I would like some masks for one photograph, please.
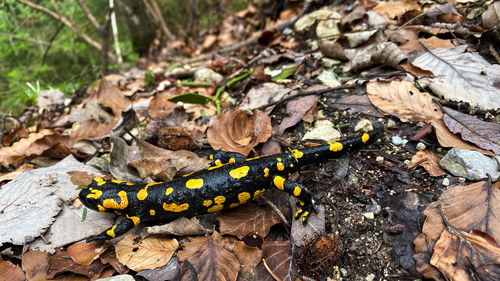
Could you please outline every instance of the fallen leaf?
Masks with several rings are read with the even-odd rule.
[[[219,116],[209,128],[208,127],[207,134],[208,140],[213,149],[226,151],[237,152],[246,156],[247,156],[254,147],[258,144],[266,141],[271,136],[272,132],[270,117],[261,111],[257,110],[253,110],[253,115],[249,117],[243,110],[230,110],[223,115]]]
[[[432,71],[435,77],[433,78],[426,78],[420,82],[426,83],[434,93],[448,100],[460,102],[468,102],[471,106],[484,110],[496,110],[500,109],[500,65],[496,64],[490,64],[478,54],[474,52],[465,52],[467,45],[464,45],[453,48],[444,48],[432,50],[432,53],[427,52],[419,56],[412,61],[412,64],[422,69]]]
[[[177,257],[181,263],[182,262],[183,262],[194,255],[197,251],[207,243],[208,236],[196,236],[194,237],[188,237],[188,241],[182,243],[182,250],[181,250],[177,253]]]
[[[137,276],[141,276],[147,280],[179,280],[179,276],[181,267],[181,265],[176,257],[172,257],[169,262],[165,265],[161,267],[153,269],[147,270],[143,270],[137,273]]]
[[[129,146],[126,141],[119,137],[115,136],[109,136],[100,142],[110,142],[112,149],[111,148],[110,158],[109,169],[114,178],[129,182],[142,183],[142,178],[138,176],[137,172],[133,169],[127,165],[127,159],[129,152]]]
[[[240,267],[240,265],[234,254],[230,252],[221,245],[222,241],[220,234],[214,232],[207,240],[205,245],[199,248],[194,255],[187,259],[189,261],[196,271],[198,280],[215,280],[219,281],[230,280],[236,281]],[[181,280],[193,280],[193,273],[188,269],[181,278]]]
[[[22,268],[26,274],[26,280],[33,281],[42,281],[47,279],[47,272],[49,265],[49,255],[47,252],[37,251],[31,251],[31,250],[24,253],[22,257]]]
[[[247,94],[244,98],[239,107],[239,109],[244,110],[252,110],[264,105],[281,100],[283,97],[291,91],[291,89],[287,88],[283,85],[269,82],[270,83],[263,83],[253,87]],[[274,106],[269,106],[263,111],[268,114],[274,109]]]
[[[384,113],[392,115],[399,118],[403,122],[411,121],[416,122],[420,121],[429,122],[433,119],[437,119],[438,120],[442,118],[442,113],[438,106],[432,102],[432,98],[429,94],[419,91],[411,82],[394,80],[389,82],[369,82],[367,85],[367,91],[370,101],[380,110]]]
[[[8,261],[3,261],[0,257],[0,280],[19,281],[17,280],[21,281],[25,280],[25,275],[22,269],[18,265],[14,265],[12,262]]]
[[[10,172],[0,173],[0,182],[10,180],[12,180],[21,174],[29,170],[30,170],[34,169],[34,165],[26,163],[23,163],[23,164],[17,167],[14,171]]]
[[[443,176],[447,173],[440,168],[439,162],[443,157],[443,155],[435,153],[426,149],[425,151],[419,151],[413,156],[411,160],[411,164],[407,169],[414,170],[418,166],[422,167],[428,172],[430,176],[435,177]]]
[[[243,241],[236,241],[233,249],[234,253],[240,264],[243,268],[251,269],[255,267],[261,260],[262,256],[262,250],[256,247],[250,247],[246,245]]]
[[[443,120],[449,130],[455,134],[460,134],[462,139],[471,142],[484,149],[490,150],[497,155],[500,155],[500,124],[492,122],[487,122],[477,119],[477,118],[443,106],[444,115]]]
[[[426,51],[426,50],[419,41],[423,42],[429,49],[434,50],[432,49],[443,48],[450,48],[454,47],[453,43],[450,40],[442,39],[436,36],[432,36],[428,38],[417,39],[411,40],[404,44],[400,46],[399,47],[404,54],[408,54],[414,51]],[[432,74],[433,73],[429,71],[429,73],[431,73]]]
[[[296,125],[296,124],[300,122],[307,112],[314,106],[315,106],[319,99],[319,97],[314,95],[305,96],[291,101],[287,103],[287,115],[282,120],[279,126],[278,135],[282,135],[286,129]],[[309,88],[308,90],[318,90],[325,87],[318,87],[313,89]]]
[[[57,276],[64,273],[69,272],[78,274],[83,275],[89,278],[93,278],[94,276],[99,277],[103,271],[108,266],[103,264],[98,260],[89,265],[80,265],[75,263],[72,259],[68,257],[68,252],[62,250],[58,250],[55,254],[50,257],[49,263],[49,267],[47,271],[47,279],[53,279]]]
[[[482,19],[484,27],[491,29],[493,28],[500,23],[500,3],[499,3],[495,1],[489,5],[487,10],[482,14]]]
[[[386,2],[381,2],[373,8],[374,11],[383,16],[388,20],[394,19],[403,16],[407,12],[413,10],[420,11],[421,9],[420,4],[416,2],[407,0],[398,0],[400,1]]]
[[[367,95],[343,95],[338,99],[328,99],[326,103],[329,107],[338,111],[346,111],[350,114],[361,112],[368,115],[375,117],[382,117],[383,115],[377,111],[376,107],[373,106],[369,99]]]
[[[313,240],[320,235],[325,233],[326,229],[325,224],[325,209],[323,205],[318,206],[319,214],[311,213],[306,225],[299,219],[293,219],[290,234],[292,243],[293,242],[296,247],[302,247],[309,243]]]
[[[318,278],[328,275],[331,269],[336,263],[342,254],[342,242],[339,237],[331,234],[327,235],[319,235],[309,242],[305,248],[304,254],[301,262],[301,266],[306,275]]]
[[[133,240],[139,236],[127,233],[122,240],[115,245],[115,249],[118,260],[123,264],[135,271],[138,271],[146,269],[152,269],[166,265],[169,261],[177,249],[179,245],[176,239],[168,239],[156,237],[148,237],[136,242]]]
[[[82,265],[90,265],[94,260],[98,259],[103,252],[107,249],[109,245],[104,244],[97,248],[94,244],[83,242],[81,243],[74,244],[68,247],[67,252],[68,250],[68,255],[72,258],[75,263]]]
[[[169,93],[157,93],[151,101],[148,109],[148,113],[151,118],[158,119],[162,119],[167,117],[177,106],[177,104],[168,100],[168,99],[172,97],[173,95]]]
[[[301,277],[297,270],[297,267],[291,254],[292,246],[290,241],[286,240],[284,241],[277,241],[271,242],[265,241],[262,247],[262,262],[256,267],[256,280],[269,281],[273,281],[277,280],[272,276],[275,276],[283,281],[294,281]],[[266,265],[264,265],[264,260]]]
[[[188,218],[184,217],[181,217],[171,222],[166,224],[148,227],[145,227],[143,231],[146,233],[151,235],[156,234],[166,234],[178,236],[184,236],[205,235],[213,232],[215,229],[208,229],[202,225],[197,217]]]
[[[483,232],[497,243],[500,239],[500,201],[500,183],[493,184],[483,181],[464,186],[456,186],[444,192],[438,201],[431,203],[424,213],[427,217],[422,228],[422,233],[414,240],[415,246],[414,258],[417,264],[417,268],[424,276],[438,280],[445,280],[440,278],[437,269],[453,281],[453,275],[448,275],[452,267],[455,274],[462,274],[468,267],[477,268],[487,265],[490,260],[496,260],[500,259],[498,245],[489,245],[495,247],[485,247],[479,238],[470,235],[478,231]],[[456,238],[457,232],[468,242],[461,246],[463,250],[468,252],[467,256],[463,256],[458,261],[451,258],[445,252],[448,248],[452,251],[458,247]],[[450,225],[445,225],[439,211],[440,205]],[[456,232],[450,236],[446,233],[451,225]],[[480,252],[483,258],[476,258],[476,252]],[[439,256],[448,256],[440,261]],[[444,249],[441,245],[447,245]]]

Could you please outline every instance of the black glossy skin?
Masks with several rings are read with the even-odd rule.
[[[85,189],[80,192],[79,197],[83,204],[89,208],[98,211],[112,212],[127,215],[121,223],[98,235],[90,237],[87,241],[109,239],[123,234],[139,223],[152,224],[166,223],[181,216],[194,216],[236,207],[253,198],[259,197],[267,189],[273,187],[293,195],[299,199],[300,208],[295,217],[301,217],[305,224],[311,211],[316,212],[315,196],[311,191],[299,184],[287,180],[288,175],[304,165],[323,161],[330,158],[334,158],[344,153],[367,145],[375,140],[381,132],[377,130],[352,139],[304,149],[288,151],[284,153],[247,159],[238,154],[227,154],[215,155],[214,166],[193,173],[169,182],[133,185],[128,183],[113,180],[105,181],[98,177]],[[224,159],[225,165],[217,158],[228,158]],[[144,190],[147,185],[147,196]]]

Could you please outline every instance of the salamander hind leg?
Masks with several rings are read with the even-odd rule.
[[[112,239],[121,235],[125,233],[131,229],[136,225],[139,223],[140,219],[136,217],[130,217],[128,216],[119,223],[114,225],[110,228],[103,232],[97,235],[92,236],[86,239],[87,244],[88,243],[92,241],[102,241]]]
[[[302,185],[289,180],[281,176],[278,175],[273,177],[272,185],[279,190],[284,191],[295,197],[299,200],[298,206],[299,208],[294,216],[297,220],[301,216],[303,224],[306,224],[309,217],[311,211],[318,214],[318,210],[316,204],[317,196],[312,192]]]

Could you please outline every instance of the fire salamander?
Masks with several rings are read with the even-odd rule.
[[[252,199],[260,196],[269,188],[276,188],[296,197],[299,201],[299,209],[295,214],[295,218],[301,218],[305,225],[311,212],[317,213],[316,196],[312,191],[300,184],[286,179],[291,172],[297,171],[301,166],[322,161],[336,157],[343,153],[368,144],[377,138],[381,130],[376,130],[351,139],[303,149],[295,149],[284,153],[259,157],[247,158],[237,153],[219,153],[211,158],[214,162],[210,167],[173,180],[169,182],[157,182],[146,184],[136,184],[115,180],[106,181],[99,177],[94,178],[91,184],[80,192],[79,197],[82,203],[89,208],[101,212],[112,212],[120,215],[123,214],[127,217],[101,234],[89,237],[87,241],[111,239],[121,235],[140,223],[151,225],[165,223],[182,216],[194,216],[238,207]]]

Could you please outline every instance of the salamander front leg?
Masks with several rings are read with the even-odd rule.
[[[235,152],[228,152],[220,150],[216,150],[213,154],[209,155],[209,159],[214,161],[210,163],[210,167],[216,166],[219,167],[223,165],[224,164],[229,163],[242,162],[246,160],[245,156],[239,153]]]
[[[311,211],[318,214],[318,210],[316,204],[316,195],[312,192],[300,184],[294,182],[286,179],[283,177],[278,175],[273,177],[273,186],[280,190],[284,191],[290,194],[299,199],[298,210],[293,217],[297,218],[302,217],[302,221],[305,225],[309,217]]]
[[[126,218],[123,220],[118,224],[113,225],[112,227],[105,231],[100,234],[92,236],[86,239],[87,244],[88,243],[92,241],[102,241],[110,239],[112,239],[125,233],[134,227],[134,222],[135,221],[130,218]]]

